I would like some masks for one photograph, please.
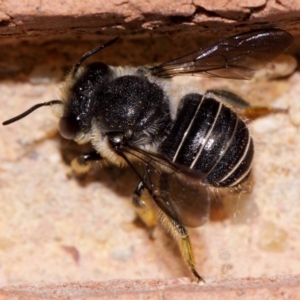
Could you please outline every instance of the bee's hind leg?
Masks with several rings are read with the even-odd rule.
[[[205,282],[204,280],[199,274],[196,269],[195,265],[195,261],[192,247],[188,232],[186,228],[179,222],[171,218],[164,213],[165,212],[160,211],[161,213],[161,219],[162,223],[171,233],[173,237],[177,240],[179,245],[180,251],[184,260],[188,265],[191,271],[198,282]]]
[[[144,182],[140,181],[135,190],[133,195],[132,202],[134,206],[136,212],[139,217],[142,221],[147,227],[149,231],[149,234],[150,238],[153,238],[153,231],[155,227],[157,222],[156,218],[156,214],[152,203],[153,201],[148,192],[145,188],[143,183]]]
[[[251,121],[261,117],[263,117],[270,114],[284,113],[288,113],[288,109],[275,108],[267,106],[266,107],[262,106],[248,106],[250,107],[238,111],[239,113],[240,114],[244,116]]]
[[[279,113],[288,113],[288,109],[276,108],[268,106],[253,106],[249,103],[237,95],[228,91],[222,90],[210,90],[205,93],[209,96],[232,107],[239,114],[245,117],[250,121],[270,114]]]

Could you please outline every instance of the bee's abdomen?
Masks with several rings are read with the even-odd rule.
[[[250,174],[254,151],[253,142],[245,123],[232,110],[210,96],[197,94],[188,94],[181,100],[175,122],[169,134],[160,147],[159,152],[173,162],[195,170],[202,173],[205,177],[208,183],[217,187],[224,187],[235,186],[246,179]]]

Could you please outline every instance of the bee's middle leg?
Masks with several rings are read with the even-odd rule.
[[[187,229],[179,222],[171,218],[161,211],[162,224],[168,229],[169,229],[172,235],[178,242],[180,251],[182,255],[184,260],[188,265],[191,271],[199,283],[201,281],[205,282],[203,278],[201,277],[197,271],[195,265],[195,261],[192,246]]]
[[[149,195],[148,191],[146,190],[142,181],[140,181],[135,190],[133,195],[132,202],[134,206],[136,212],[139,217],[142,221],[147,227],[149,231],[149,234],[152,239],[153,236],[153,231],[157,223],[155,210],[153,206],[152,201],[153,201]]]

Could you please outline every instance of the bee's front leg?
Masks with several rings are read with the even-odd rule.
[[[77,157],[72,160],[71,165],[73,169],[77,174],[81,174],[86,173],[91,169],[91,161],[98,161],[103,159],[101,155],[98,152],[94,151],[89,153],[83,154]]]
[[[148,192],[145,188],[144,184],[141,180],[135,190],[133,195],[132,202],[134,206],[135,210],[139,217],[147,227],[148,228],[150,237],[153,238],[153,231],[156,225],[157,220],[156,219],[156,214],[152,203],[153,201]]]

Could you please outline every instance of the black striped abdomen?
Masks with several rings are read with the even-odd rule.
[[[205,175],[207,182],[216,187],[222,187],[235,186],[247,178],[250,173],[254,151],[253,142],[248,129],[243,121],[232,110],[216,100],[209,94],[203,96],[199,94],[187,94],[181,101],[178,110],[176,119],[170,133],[160,146],[159,152],[173,162],[177,163],[198,171]]]

